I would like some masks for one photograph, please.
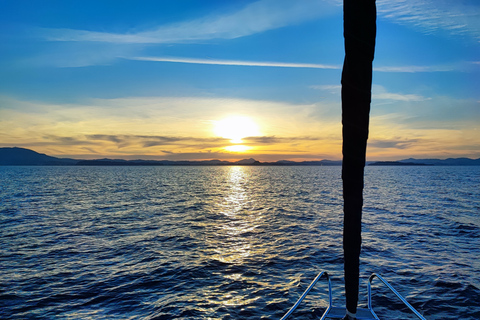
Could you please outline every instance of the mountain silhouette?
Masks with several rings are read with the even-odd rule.
[[[241,165],[286,166],[340,166],[342,161],[323,160],[315,161],[304,161],[300,162],[285,160],[281,160],[274,162],[260,162],[252,158],[231,162],[223,160],[188,161],[161,160],[134,160],[112,159],[79,160],[67,158],[59,158],[39,153],[30,149],[15,147],[5,147],[0,149],[0,165],[11,165],[47,166],[70,165],[95,166],[173,166],[190,166],[194,165],[209,166]],[[451,158],[443,160],[437,159],[414,159],[413,158],[396,161],[383,161],[370,163],[370,165],[392,166],[399,165],[418,165],[451,166],[480,166],[480,159],[458,158]]]
[[[78,161],[78,160],[63,158],[58,158],[39,153],[29,149],[22,148],[16,147],[10,148],[0,148],[0,165],[75,165]]]

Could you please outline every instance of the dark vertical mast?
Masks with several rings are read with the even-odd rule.
[[[375,0],[344,0],[344,23],[345,57],[342,75],[342,88],[343,160],[342,169],[344,208],[344,223],[343,238],[345,285],[347,310],[352,313],[356,313],[358,298],[359,270],[359,259],[361,247],[361,222],[363,201],[364,171],[368,135],[369,117],[371,98],[372,74],[372,63],[374,56],[376,32],[376,9]]]

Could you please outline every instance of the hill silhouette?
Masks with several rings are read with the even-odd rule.
[[[0,148],[0,165],[73,165],[77,164],[78,160],[63,158],[58,158],[39,153],[29,149],[14,147],[10,148]]]
[[[265,165],[274,166],[340,166],[343,162],[330,160],[308,161],[297,162],[286,160],[281,160],[274,162],[260,162],[252,158],[233,162],[222,160],[184,161],[160,160],[134,160],[112,159],[81,160],[66,158],[59,158],[39,153],[30,149],[15,147],[5,147],[0,149],[0,165],[54,166],[69,165],[98,166],[183,166],[196,166],[194,165],[207,166],[242,165],[253,166]],[[409,165],[450,166],[480,166],[480,159],[458,158],[451,158],[443,160],[437,159],[414,159],[410,158],[405,160],[372,162],[370,165],[390,166]]]

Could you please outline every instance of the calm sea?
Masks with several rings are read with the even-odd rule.
[[[342,263],[342,207],[340,167],[0,167],[0,319],[279,319],[292,305],[319,271],[327,270],[332,278],[335,305],[344,305]],[[372,271],[381,274],[428,319],[480,319],[480,167],[366,167],[366,179],[360,297],[360,305],[366,305],[366,282]],[[374,310],[385,319],[410,319],[393,295],[379,285],[374,285]],[[320,282],[298,313],[302,319],[318,319],[326,305],[326,285]]]

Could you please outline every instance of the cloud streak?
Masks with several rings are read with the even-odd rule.
[[[135,57],[130,60],[148,61],[157,62],[170,62],[177,63],[198,64],[217,65],[240,66],[267,67],[301,68],[331,69],[341,69],[341,66],[335,65],[318,64],[308,63],[299,63],[277,62],[270,62],[248,61],[235,60],[207,59],[188,58],[172,57]]]
[[[322,1],[309,0],[295,1],[261,0],[250,4],[235,12],[207,16],[168,25],[162,25],[152,29],[139,32],[116,33],[62,28],[42,28],[38,30],[41,36],[48,41],[91,42],[153,44],[187,43],[218,39],[233,39],[247,36],[311,20],[337,12],[342,3],[340,0]],[[427,34],[436,33],[441,30],[457,36],[467,36],[480,42],[480,14],[475,6],[459,1],[433,0],[377,0],[377,7],[378,15],[399,24],[411,26]]]
[[[144,147],[165,146],[188,144],[193,144],[197,146],[220,147],[230,144],[228,139],[219,137],[203,138],[184,136],[132,135],[117,135],[97,134],[85,135],[87,142],[96,141],[102,141],[111,142],[120,147],[136,144],[140,144]],[[323,140],[322,138],[309,136],[293,137],[261,136],[243,138],[244,144],[253,145],[269,145],[289,143],[303,141],[316,141]],[[83,142],[85,141],[76,138],[68,137],[52,137],[55,141],[64,142],[72,141]]]
[[[144,135],[118,135],[96,134],[89,135],[86,135],[87,140],[94,141],[103,141],[115,143],[119,147],[125,147],[131,145],[137,145],[139,144],[146,148],[157,146],[164,146],[181,145],[187,143],[196,145],[203,144],[203,145],[207,144],[211,147],[218,147],[218,146],[226,143],[229,139],[217,138],[200,138],[192,137],[170,136],[162,136],[154,135],[150,136]]]
[[[125,34],[69,29],[50,29],[46,28],[40,29],[42,36],[49,41],[79,41],[115,43],[150,43],[162,44],[195,42],[216,39],[234,39],[303,22],[327,15],[337,10],[336,6],[332,6],[329,1],[319,1],[313,0],[293,1],[262,0],[250,4],[235,12],[227,14],[212,16],[208,16],[196,19],[158,27],[150,30]]]
[[[141,31],[135,29],[121,33],[115,32],[61,28],[37,28],[31,31],[31,35],[55,44],[53,47],[31,61],[35,64],[60,67],[83,67],[97,65],[109,65],[121,58],[128,59],[140,53],[146,46],[151,44],[162,45],[193,43],[203,43],[213,40],[231,40],[313,20],[339,11],[333,0],[323,1],[312,0],[292,1],[268,0],[261,0],[249,4],[241,9],[234,12],[224,12],[220,14],[213,14],[190,20],[186,20],[175,23],[161,25]],[[175,61],[187,63],[207,63],[204,61],[198,62]],[[263,66],[273,66],[263,62]],[[282,66],[293,67],[287,63]],[[232,66],[235,61],[228,63]]]
[[[409,65],[411,66],[386,66],[374,67],[373,70],[379,72],[405,73],[425,73],[438,72],[461,71],[466,71],[462,68],[457,66],[415,66]]]
[[[298,68],[326,69],[339,70],[343,67],[340,65],[333,65],[313,63],[278,62],[264,61],[229,60],[221,59],[206,59],[186,57],[140,57],[124,58],[130,60],[153,62],[183,63],[188,64],[222,65],[229,66],[269,67]],[[399,73],[423,73],[440,72],[459,71],[464,72],[470,70],[472,66],[479,65],[475,62],[467,62],[452,66],[386,66],[374,67],[374,71],[380,72]],[[313,89],[324,89],[322,86],[312,86]]]
[[[399,149],[401,150],[406,149],[413,145],[419,141],[419,139],[407,139],[403,140],[397,139],[389,139],[387,140],[371,140],[368,142],[369,146],[377,148],[390,148]]]
[[[288,137],[266,136],[260,136],[258,137],[247,137],[242,140],[244,140],[248,143],[257,145],[260,144],[264,144],[268,145],[275,144],[289,143],[303,141],[316,141],[323,140],[322,138],[316,137],[310,137],[306,136],[298,137]]]
[[[399,24],[412,26],[428,34],[436,33],[442,30],[446,31],[452,35],[470,37],[480,42],[480,14],[474,6],[462,1],[430,0],[377,0],[377,10],[379,15],[394,21]]]
[[[415,94],[408,94],[396,93],[388,92],[383,86],[379,85],[373,84],[372,89],[372,100],[389,100],[410,102],[430,100],[432,98],[425,97]],[[341,85],[314,85],[309,87],[316,90],[328,91],[331,94],[340,95],[341,91]]]
[[[202,43],[206,41],[220,39],[229,40],[248,36],[320,18],[337,12],[341,2],[333,0],[329,1],[319,1],[311,0],[295,1],[261,0],[250,4],[235,12],[206,16],[195,19],[157,27],[150,30],[120,33],[104,32],[62,28],[37,28],[37,35],[48,41],[57,42],[69,42],[74,48],[64,48],[60,51],[70,51],[67,58],[54,52],[49,52],[55,59],[46,59],[40,57],[41,61],[61,67],[82,67],[92,65],[107,65],[120,58],[145,61],[216,65],[299,68],[340,69],[342,66],[312,63],[245,61],[238,60],[204,59],[185,57],[162,57],[134,56],[144,49],[146,44]],[[445,3],[447,1],[377,0],[378,15],[392,20],[400,24],[409,25],[429,34],[443,29],[455,35],[469,35],[480,41],[480,15],[466,5],[459,3]],[[378,72],[409,73],[432,72],[468,71],[473,64],[463,63],[463,65],[429,66],[379,66],[373,69]],[[79,48],[74,43],[81,43],[83,47]]]
[[[415,94],[408,94],[396,93],[388,92],[383,86],[374,84],[372,87],[372,99],[375,100],[390,100],[395,101],[412,102],[416,102],[429,100],[432,98],[425,97]]]

